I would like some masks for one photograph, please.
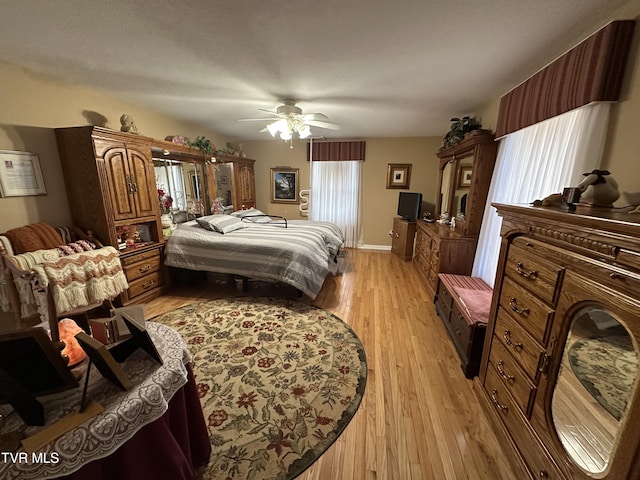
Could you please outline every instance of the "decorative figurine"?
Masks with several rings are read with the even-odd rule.
[[[120,118],[121,127],[120,129],[121,131],[135,134],[139,133],[138,129],[132,117],[125,113]]]

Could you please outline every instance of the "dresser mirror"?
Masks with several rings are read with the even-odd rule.
[[[441,186],[438,213],[440,216],[450,213],[450,206],[454,165],[455,161],[447,161],[441,168],[440,175],[441,177],[440,182]]]
[[[628,331],[612,312],[595,303],[579,309],[574,315],[568,334],[552,400],[551,408],[554,427],[566,452],[581,469],[590,474],[600,474],[607,470],[637,382],[638,355]]]
[[[231,213],[234,209],[232,195],[232,185],[233,173],[231,164],[217,163],[214,168],[215,174],[216,197],[221,199],[221,205],[224,210],[229,210]]]
[[[203,165],[195,162],[178,161],[167,158],[158,158],[154,156],[153,161],[157,188],[163,190],[165,194],[169,196],[171,200],[160,198],[160,192],[158,192],[161,209],[161,213],[171,215],[173,223],[181,223],[199,216],[204,215],[210,210],[207,206],[206,184]]]
[[[473,164],[471,158],[466,158],[457,161],[457,172],[455,178],[455,187],[453,201],[453,215],[458,220],[464,221],[466,216],[468,199],[470,190],[473,171]]]

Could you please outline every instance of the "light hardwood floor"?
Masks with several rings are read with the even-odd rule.
[[[464,378],[457,355],[411,262],[404,262],[389,252],[357,250],[348,250],[345,273],[327,280],[319,296],[312,302],[307,296],[298,299],[331,311],[350,325],[362,341],[367,355],[368,377],[365,395],[358,411],[339,439],[306,471],[298,478],[302,480],[329,479],[423,480],[432,479],[510,480],[514,478],[503,452],[474,394],[471,381]],[[174,288],[167,295],[146,304],[147,318],[198,300],[243,295],[233,282],[215,282],[211,284]],[[252,283],[246,295],[295,296],[293,289]]]

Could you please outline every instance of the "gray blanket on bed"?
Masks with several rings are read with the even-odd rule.
[[[338,267],[337,254],[344,241],[343,235],[339,228],[331,223],[300,220],[287,221],[287,229],[282,223],[266,224],[250,224],[245,228],[224,234],[214,232],[204,229],[194,221],[187,222],[179,226],[168,239],[165,250],[165,265],[192,270],[234,274],[255,279],[283,282],[293,286],[310,297],[315,298],[323,285],[325,277],[330,273],[336,274]]]

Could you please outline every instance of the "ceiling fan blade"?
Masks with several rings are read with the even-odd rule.
[[[328,120],[328,118],[325,114],[319,113],[308,113],[310,114],[306,114],[302,115],[302,119],[306,121],[309,120]]]
[[[259,121],[274,121],[274,118],[245,118],[241,119],[236,119],[237,122]]]
[[[311,126],[327,129],[334,130],[339,130],[340,126],[336,124],[328,122],[312,120],[308,120],[304,122]]]
[[[280,116],[280,114],[276,112],[264,109],[259,109],[261,108],[257,109],[257,110],[265,112],[276,116]]]

